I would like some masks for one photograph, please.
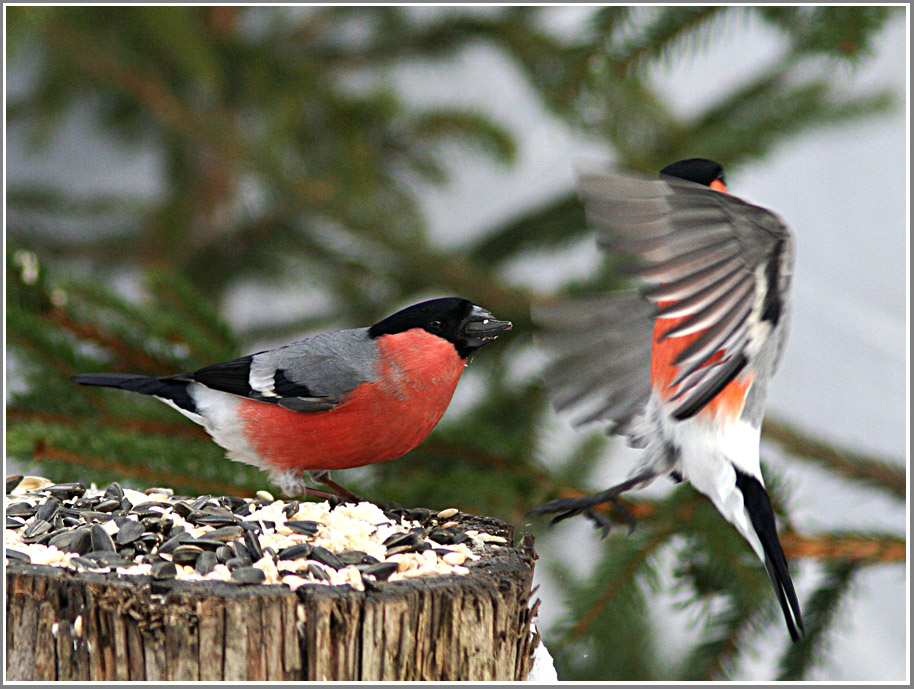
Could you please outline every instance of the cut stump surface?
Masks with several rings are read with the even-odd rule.
[[[213,680],[526,680],[538,637],[530,632],[537,605],[531,605],[534,552],[529,534],[513,547],[513,527],[490,518],[461,515],[457,519],[461,529],[474,529],[507,539],[501,547],[486,546],[483,556],[469,565],[470,573],[379,582],[360,592],[347,586],[303,585],[295,591],[284,585],[254,585],[207,581],[157,580],[149,576],[106,574],[6,560],[7,679],[48,681]]]

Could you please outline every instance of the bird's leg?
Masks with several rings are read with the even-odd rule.
[[[333,506],[343,502],[344,498],[332,492],[310,487],[305,482],[304,477],[301,471],[290,469],[283,472],[274,478],[280,486],[283,494],[287,496],[308,496],[326,500]]]
[[[314,471],[310,472],[311,478],[315,481],[330,487],[343,502],[357,503],[366,501],[350,491],[344,488],[331,479],[329,471],[324,470],[322,471]]]
[[[657,474],[654,470],[645,469],[634,477],[603,491],[581,498],[565,498],[554,500],[541,507],[533,509],[528,513],[537,515],[556,514],[551,520],[551,524],[582,514],[593,522],[602,532],[603,538],[610,532],[610,522],[592,509],[598,505],[606,503],[610,504],[619,518],[629,524],[630,532],[634,530],[636,523],[634,515],[617,499],[622,493],[654,478]]]

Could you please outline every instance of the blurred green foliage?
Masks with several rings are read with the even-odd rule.
[[[803,131],[885,113],[895,102],[886,91],[847,96],[834,75],[870,57],[881,28],[903,16],[903,9],[883,7],[591,7],[580,31],[560,33],[549,28],[556,8],[260,7],[14,7],[7,8],[8,68],[16,83],[6,102],[9,132],[36,147],[50,146],[74,109],[91,113],[93,133],[126,154],[153,150],[160,165],[151,194],[78,191],[43,177],[10,175],[8,184],[7,329],[13,389],[7,403],[7,454],[58,480],[163,484],[188,493],[251,492],[265,486],[265,474],[229,461],[202,431],[154,400],[117,391],[76,388],[68,379],[73,373],[99,370],[169,374],[245,354],[255,338],[278,340],[330,328],[365,325],[427,295],[459,294],[515,322],[515,331],[474,358],[462,384],[474,391],[470,403],[450,416],[422,446],[402,459],[336,476],[345,484],[380,501],[435,507],[453,505],[523,524],[525,511],[557,495],[586,491],[607,445],[599,431],[578,434],[560,456],[546,456],[547,402],[534,372],[516,369],[531,357],[529,303],[542,296],[505,278],[505,268],[533,252],[562,251],[589,236],[573,192],[526,209],[472,241],[444,247],[429,239],[419,200],[427,185],[448,185],[451,152],[470,150],[491,164],[510,165],[518,153],[509,129],[483,112],[450,104],[410,106],[391,76],[403,65],[443,65],[482,45],[509,59],[552,116],[609,145],[619,165],[653,172],[673,160],[697,155],[718,159],[730,170],[765,156]],[[716,679],[732,676],[758,627],[781,624],[764,571],[735,532],[687,485],[663,499],[640,502],[641,525],[633,536],[615,533],[597,545],[597,562],[582,575],[569,559],[540,562],[562,586],[566,616],[545,635],[563,679]],[[757,22],[778,33],[780,49],[762,69],[688,117],[679,116],[652,83],[652,69],[688,58],[739,22]],[[788,651],[781,663],[782,678],[802,679],[814,663],[840,600],[860,563],[852,558],[830,561],[814,595],[802,603],[812,628],[807,640]],[[663,558],[676,560],[676,582],[698,624],[693,646],[684,658],[668,659],[656,647],[656,621],[648,615]],[[250,331],[231,329],[223,317],[230,292],[255,282],[279,291],[294,286],[310,305]],[[855,455],[850,472],[833,450],[816,458],[850,480],[865,480],[898,498],[899,477],[867,470],[869,460]],[[592,273],[569,281],[560,291],[589,294],[614,285],[608,260]],[[803,457],[805,439],[792,431],[776,441]],[[537,528],[542,552],[554,550],[551,532]],[[785,494],[776,476],[770,479],[777,507]],[[872,533],[876,543],[896,537]]]

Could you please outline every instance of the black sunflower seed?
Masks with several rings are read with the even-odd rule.
[[[244,532],[244,540],[245,546],[251,557],[254,562],[260,560],[263,556],[263,551],[256,533],[252,531],[246,530]]]
[[[224,507],[232,511],[236,508],[247,504],[247,501],[243,498],[235,496],[220,496],[217,501]]]
[[[71,531],[61,532],[56,534],[49,539],[48,544],[53,546],[64,552],[71,552],[83,555],[90,551],[92,547],[90,532],[90,528],[79,528]]]
[[[164,540],[161,534],[154,532],[147,531],[140,537],[139,541],[151,547],[155,546]]]
[[[313,564],[308,564],[307,571],[312,577],[321,581],[330,581],[331,579],[325,570],[321,567],[317,565]]]
[[[428,538],[442,545],[448,545],[466,542],[470,539],[465,533],[453,527],[435,529],[428,533]]]
[[[311,554],[309,558],[338,570],[346,566],[334,553],[320,546],[314,546]]]
[[[173,538],[177,536],[186,535],[186,529],[183,525],[179,525],[169,520],[165,520],[163,527],[163,536],[167,539]]]
[[[6,519],[6,529],[18,529],[24,526],[26,522],[20,518],[7,516]]]
[[[200,554],[204,552],[203,549],[193,545],[182,544],[175,549],[172,554],[172,561],[177,564],[186,565],[193,565],[196,561]]]
[[[196,498],[191,505],[192,510],[200,510],[209,503],[212,499],[212,495],[204,495]]]
[[[287,519],[291,519],[293,515],[297,513],[300,502],[298,501],[291,501],[284,506],[283,511]]]
[[[137,554],[137,549],[132,545],[128,545],[130,546],[125,546],[118,549],[117,553],[126,560],[132,561]]]
[[[264,582],[266,577],[265,573],[260,569],[253,567],[238,567],[232,571],[231,576],[232,580],[240,583],[257,584]]]
[[[72,517],[63,517],[61,520],[63,527],[75,527],[85,523],[80,519]]]
[[[250,515],[252,511],[250,503],[246,503],[237,507],[232,509],[232,513],[242,517],[245,516]]]
[[[37,513],[37,508],[25,502],[14,502],[8,506],[5,512],[6,516],[15,516],[29,518]]]
[[[91,542],[93,551],[106,551],[113,552],[116,550],[114,542],[104,528],[99,525],[93,525],[90,530]]]
[[[252,563],[251,555],[245,546],[239,541],[233,541],[230,545],[235,557],[247,561],[247,565]]]
[[[213,570],[218,561],[218,559],[214,551],[202,551],[196,559],[194,566],[196,572],[202,576],[204,576]]]
[[[31,564],[31,557],[26,553],[21,552],[10,548],[5,548],[5,554],[8,559],[17,561],[22,562],[27,564]]]
[[[46,545],[52,536],[55,535],[55,531],[48,531],[41,534],[28,537],[23,536],[21,540],[26,544],[39,544]]]
[[[181,545],[192,545],[201,548],[201,549],[215,552],[220,547],[225,545],[225,542],[213,539],[205,538],[196,538],[189,537],[181,539]]]
[[[406,511],[406,518],[412,520],[424,523],[431,515],[431,510],[424,508],[415,508]]]
[[[351,551],[345,551],[337,554],[338,559],[345,565],[365,565],[376,564],[380,562],[378,559],[362,551],[353,550]]]
[[[182,501],[177,501],[172,504],[173,511],[186,520],[190,514],[195,511],[186,502]]]
[[[406,544],[390,547],[388,547],[386,554],[388,557],[399,554],[404,553],[416,552],[417,548],[417,545]]]
[[[54,497],[49,497],[45,502],[38,506],[36,513],[36,520],[52,522],[58,513],[61,505],[60,500]]]
[[[143,525],[146,532],[157,533],[161,533],[165,524],[165,520],[159,517],[146,516],[148,517],[141,517],[140,521]]]
[[[132,512],[142,518],[153,518],[153,517],[161,519],[162,512],[162,508],[166,508],[170,506],[165,503],[151,501],[142,503],[133,507]]]
[[[183,519],[187,519],[195,510],[192,507],[182,500],[171,503],[171,507],[177,515]]]
[[[91,510],[87,510],[80,513],[82,518],[85,522],[94,522],[99,523],[111,520],[113,517],[112,513],[99,512]]]
[[[295,532],[307,535],[316,535],[320,527],[320,523],[315,521],[303,520],[298,520],[294,521],[286,521],[284,525]]]
[[[28,527],[24,533],[25,538],[29,538],[41,535],[48,532],[51,528],[51,524],[49,522],[41,520],[37,520]]]
[[[234,557],[224,563],[229,570],[232,571],[238,568],[250,566],[252,564],[249,559],[245,559]]]
[[[277,555],[277,559],[282,560],[293,560],[302,558],[306,559],[310,557],[313,550],[313,546],[307,543],[303,543],[285,548],[279,551]]]
[[[156,579],[168,579],[175,578],[177,575],[176,565],[172,562],[166,560],[162,560],[152,564],[151,569],[152,577]]]
[[[238,522],[238,518],[233,514],[224,515],[198,511],[192,513],[186,517],[187,521],[197,525],[207,525],[217,527],[225,526],[234,524]]]
[[[241,526],[232,525],[221,527],[205,534],[206,539],[215,541],[226,542],[242,537],[244,531]]]
[[[173,552],[181,543],[180,539],[187,534],[183,533],[170,537],[159,546],[158,551],[160,553],[169,554]]]
[[[400,532],[393,534],[383,541],[383,544],[389,548],[400,546],[416,546],[421,540],[418,534],[410,532]]]
[[[111,500],[115,500],[119,502],[124,498],[124,493],[123,489],[118,482],[112,482],[106,489],[104,493],[104,498]]]
[[[80,497],[84,494],[87,488],[85,484],[78,482],[57,484],[46,486],[43,490],[47,492],[52,496],[62,500],[68,500]]]
[[[116,543],[120,545],[124,545],[132,543],[141,537],[145,531],[144,525],[139,521],[128,520],[121,525],[116,538]]]
[[[105,513],[109,513],[119,509],[121,505],[119,499],[106,499],[95,505],[95,511]]]
[[[379,581],[386,581],[392,574],[398,570],[399,565],[395,562],[377,562],[379,563],[357,567],[362,575],[372,575]]]
[[[5,490],[6,494],[10,494],[19,484],[22,481],[23,477],[22,475],[11,475],[6,477],[5,481],[6,483],[6,488]]]
[[[109,551],[93,551],[82,555],[84,559],[94,562],[98,566],[116,567],[123,566],[128,566],[134,564],[117,553]]]
[[[225,564],[231,559],[235,557],[233,551],[230,547],[226,546],[220,546],[215,551],[217,558],[218,562]]]

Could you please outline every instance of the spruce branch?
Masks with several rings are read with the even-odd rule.
[[[860,562],[852,560],[839,560],[827,564],[825,576],[821,580],[817,589],[804,605],[806,625],[806,636],[798,643],[787,648],[779,663],[778,681],[796,681],[804,678],[816,661],[820,659],[841,603],[845,598],[860,567]]]
[[[906,495],[906,471],[903,466],[885,459],[842,448],[807,434],[785,421],[768,417],[764,421],[762,429],[763,437],[778,444],[792,456],[802,460],[816,463],[854,481],[858,481],[883,490],[894,497],[904,500]]]
[[[571,633],[573,637],[580,636],[586,633],[591,624],[598,618],[618,593],[621,587],[627,584],[641,566],[645,564],[650,556],[662,546],[678,528],[676,518],[665,522],[653,532],[640,551],[638,556],[630,562],[616,579],[606,582],[604,593],[592,603],[587,612],[579,618],[572,628]],[[696,496],[681,506],[677,518],[687,519],[695,508],[698,501]]]
[[[202,478],[196,475],[177,473],[171,470],[161,471],[142,463],[132,464],[120,463],[107,456],[102,457],[64,449],[39,441],[33,447],[32,456],[35,461],[59,461],[78,468],[80,474],[84,476],[89,474],[86,470],[102,471],[137,480],[148,486],[181,486],[198,495],[207,494],[249,496],[253,494],[252,490],[246,490],[233,483],[229,483]]]

